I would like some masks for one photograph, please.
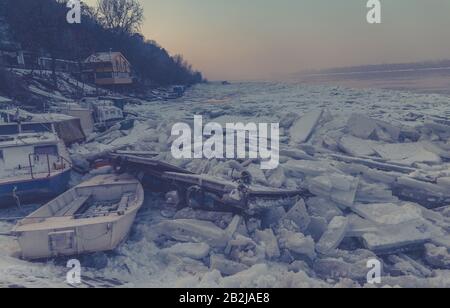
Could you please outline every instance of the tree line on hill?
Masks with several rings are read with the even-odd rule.
[[[21,44],[24,50],[38,54],[47,55],[53,59],[66,59],[81,62],[94,52],[114,50],[122,52],[132,65],[134,73],[141,84],[163,85],[180,84],[188,85],[203,82],[204,78],[200,72],[193,70],[192,66],[180,55],[172,56],[154,41],[147,40],[140,31],[144,18],[143,8],[138,0],[98,0],[97,7],[91,7],[81,3],[81,24],[69,24],[66,19],[68,11],[67,0],[0,0],[4,17],[13,33],[14,38]]]

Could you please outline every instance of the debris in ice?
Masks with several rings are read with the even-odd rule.
[[[397,182],[393,186],[394,194],[404,200],[412,201],[424,206],[428,208],[433,208],[440,207],[444,204],[450,204],[450,191],[446,188],[436,184],[419,180],[407,176],[403,176],[398,178]]]
[[[212,255],[210,259],[210,269],[214,270],[218,270],[222,275],[229,276],[234,275],[238,273],[248,269],[249,267],[244,264],[233,261],[226,259],[226,257],[222,255],[219,255],[215,254],[217,255]]]
[[[166,254],[172,254],[181,257],[185,257],[197,260],[201,260],[208,256],[210,251],[209,245],[202,243],[178,243],[173,246],[168,248],[166,248],[161,250],[161,253]]]
[[[319,109],[306,114],[297,120],[290,129],[291,142],[295,144],[299,144],[307,142],[311,137],[321,118],[323,114],[323,110]]]
[[[272,230],[273,229],[267,229],[263,231],[257,230],[255,233],[255,238],[258,242],[264,246],[267,258],[270,260],[272,260],[276,258],[279,258],[281,254],[280,251],[277,240]]]
[[[306,207],[305,203],[303,199],[300,199],[287,213],[284,218],[293,221],[298,227],[301,232],[302,232],[306,231],[311,221],[311,219],[306,208]]]
[[[316,246],[316,250],[322,255],[326,255],[338,248],[341,243],[345,237],[349,226],[349,222],[348,218],[342,216],[338,216],[333,218],[329,224],[327,230],[323,235],[319,241]]]

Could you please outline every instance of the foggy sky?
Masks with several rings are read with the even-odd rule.
[[[145,9],[146,20],[142,30],[147,38],[155,40],[168,50],[171,54],[182,54],[195,68],[201,70],[209,80],[218,80],[266,79],[305,70],[355,65],[450,59],[450,0],[382,0],[382,25],[370,25],[366,22],[367,0],[154,0],[140,0]],[[97,0],[87,0],[88,4]]]

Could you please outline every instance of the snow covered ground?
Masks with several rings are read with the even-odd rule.
[[[183,212],[167,219],[168,206],[163,196],[149,193],[128,241],[115,252],[82,257],[83,276],[96,281],[113,281],[124,287],[352,287],[367,286],[367,261],[376,259],[383,263],[384,271],[381,286],[424,287],[450,287],[450,257],[449,253],[450,203],[450,98],[446,96],[378,90],[347,89],[339,87],[282,83],[239,83],[225,86],[220,84],[199,85],[191,89],[181,99],[126,106],[129,112],[140,115],[131,131],[113,130],[92,140],[87,144],[73,146],[70,150],[75,163],[81,167],[88,158],[108,150],[120,149],[159,152],[159,158],[198,173],[203,173],[227,180],[231,179],[231,162],[214,160],[177,161],[170,155],[171,129],[176,122],[192,123],[193,115],[201,115],[208,120],[221,123],[250,122],[281,123],[281,166],[275,170],[262,172],[257,164],[247,166],[256,182],[275,188],[308,188],[316,197],[271,209],[260,219],[240,220],[225,249],[209,237],[193,236],[190,241],[173,231],[182,223],[184,227],[189,223],[178,219],[195,219],[198,225],[221,237],[221,230],[234,223],[231,214],[221,215]],[[13,239],[0,235],[0,286],[65,286],[65,260],[51,261],[47,263],[28,263],[14,258],[17,248]],[[0,233],[8,231],[12,224],[0,221]],[[0,216],[21,214],[11,209],[0,211]],[[76,175],[72,181],[74,185],[84,179]]]

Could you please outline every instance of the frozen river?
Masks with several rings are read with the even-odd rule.
[[[126,107],[139,116],[139,122],[133,130],[71,149],[72,154],[83,155],[128,144],[133,150],[161,152],[161,157],[176,163],[170,156],[168,140],[171,126],[180,121],[191,122],[193,115],[201,115],[209,120],[223,124],[229,122],[249,122],[280,123],[282,147],[305,151],[307,147],[297,147],[289,142],[290,128],[297,117],[316,109],[324,110],[322,120],[307,145],[315,149],[327,146],[333,151],[343,151],[339,144],[333,147],[333,142],[338,142],[345,135],[349,116],[356,113],[415,131],[430,118],[450,119],[450,98],[444,95],[432,94],[418,94],[386,90],[349,89],[341,87],[284,83],[238,83],[229,85],[213,84],[196,86],[188,90],[185,96],[177,100],[146,103]],[[307,254],[309,259],[297,256],[302,254],[299,249],[289,257],[287,252],[294,249],[288,243],[303,245],[309,240],[309,231],[300,236],[296,230],[285,230],[279,226],[273,228],[282,251],[286,251],[286,255],[270,258],[258,257],[263,245],[256,243],[254,248],[241,247],[247,255],[237,252],[232,262],[244,263],[247,270],[235,275],[223,275],[218,271],[209,268],[209,257],[201,258],[187,257],[189,250],[184,254],[168,253],[166,249],[177,242],[173,240],[162,243],[153,226],[166,219],[161,216],[161,211],[164,207],[164,196],[148,193],[143,207],[132,230],[129,240],[114,252],[81,257],[82,274],[91,285],[159,287],[209,287],[213,286],[230,287],[353,287],[366,284],[359,279],[365,276],[357,271],[365,268],[365,260],[376,256],[360,246],[354,254],[349,243],[329,256],[317,255],[313,248],[313,255]],[[68,270],[65,266],[65,260],[31,263],[16,259],[18,246],[12,238],[0,235],[0,287],[16,286],[35,287],[66,287],[65,277]],[[390,271],[385,283],[394,286],[450,286],[449,259],[439,266],[427,264],[422,256],[407,255],[424,266],[426,270],[408,259],[386,258]],[[197,172],[204,171],[211,175],[226,178],[228,171],[224,163],[201,161],[197,162],[184,162],[182,166]],[[367,181],[360,185],[360,191],[368,191],[373,183],[374,189],[387,194],[385,201],[372,201],[400,206],[403,202],[392,196],[390,185]],[[450,168],[446,160],[425,166],[429,161],[414,161],[421,172],[432,174],[450,172]],[[288,169],[289,163],[286,159],[281,186],[291,188],[303,181],[308,184],[308,175],[301,180]],[[324,216],[348,216],[351,210],[320,203],[322,209],[326,208]],[[448,217],[438,212],[442,220],[436,233],[448,239]],[[420,131],[422,140],[430,140],[449,145],[449,141]],[[255,178],[262,183],[280,179],[271,173],[259,174]],[[351,274],[331,277],[322,271],[332,271],[333,267],[343,271],[350,268]],[[24,215],[15,209],[2,209],[0,217],[11,217]],[[0,221],[0,233],[6,233],[12,227],[11,223]],[[322,214],[314,211],[312,204],[307,203],[309,214],[317,218]],[[444,259],[449,256],[444,247],[437,247],[445,250],[440,255]],[[254,234],[246,234],[251,241],[257,242]],[[73,178],[73,185],[81,180],[78,176]],[[361,199],[367,200],[367,196],[360,192]],[[211,249],[210,256],[218,252]],[[330,214],[334,208],[338,214]],[[354,151],[360,154],[360,147]]]

